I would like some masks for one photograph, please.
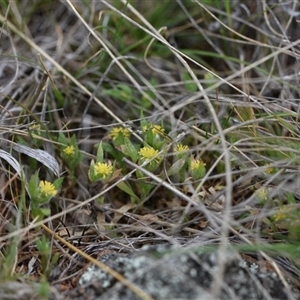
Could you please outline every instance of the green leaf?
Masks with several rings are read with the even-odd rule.
[[[78,149],[79,148],[75,148],[75,158],[72,160],[71,164],[72,162],[72,167],[74,168],[78,166],[82,160],[83,160],[84,156]]]
[[[130,185],[123,181],[121,182],[116,186],[126,193],[132,197],[138,202],[136,203],[140,203],[141,201],[137,195],[135,194],[130,186]]]
[[[54,93],[56,100],[57,98],[58,107],[63,107],[64,105],[64,97],[62,93],[56,88],[55,88],[53,89],[52,89]]]
[[[43,194],[40,194],[38,200],[38,202],[40,205],[48,203],[52,197],[52,196],[47,195]]]
[[[118,147],[124,144],[124,138],[125,138],[121,133],[120,135],[113,139],[113,143],[115,147]]]
[[[139,186],[141,193],[141,198],[142,200],[149,195],[150,191],[155,187],[155,184],[146,183],[144,182],[149,180],[149,178],[147,177],[141,172],[137,170],[136,173],[136,175],[139,180]]]
[[[32,204],[31,211],[34,218],[38,218],[37,221],[39,221],[43,220],[44,216],[46,216],[50,215],[51,212],[49,208],[43,208],[43,209],[38,206],[39,205]]]
[[[192,176],[194,180],[198,180],[202,179],[205,175],[206,174],[206,170],[205,163],[204,164],[201,160],[201,162],[198,167],[197,167],[193,169],[191,169],[191,176]]]
[[[196,83],[192,81],[192,79],[190,75],[186,70],[183,74],[183,78],[184,84],[185,89],[190,92],[196,92],[198,88]]]
[[[183,168],[186,162],[186,158],[182,158],[178,160],[170,167],[170,168],[167,173],[170,176],[178,174],[182,168]]]
[[[134,145],[133,145],[129,139],[125,137],[124,140],[124,145],[122,145],[120,146],[121,150],[123,153],[131,158],[133,162],[136,162],[138,159],[138,152]]]
[[[143,129],[143,127],[150,125],[145,119],[145,117],[143,112],[141,109],[140,116],[140,127],[142,131]]]
[[[293,194],[292,193],[288,193],[287,198],[287,199],[288,204],[295,204],[296,202],[296,201]]]
[[[66,145],[68,145],[68,141],[65,136],[62,132],[59,132],[58,141],[60,143]]]
[[[74,146],[75,148],[79,148],[77,146],[77,142],[75,134],[73,135],[72,136],[70,142],[70,144]]]
[[[117,86],[120,91],[121,91],[120,96],[120,100],[122,100],[126,102],[130,101],[132,97],[132,91],[131,87],[125,84],[118,84]]]
[[[42,254],[50,254],[50,249],[51,251],[50,247],[49,242],[45,235],[42,235],[41,238],[36,241],[36,245],[39,252],[42,252]]]
[[[45,216],[49,216],[51,213],[51,212],[50,208],[40,208],[41,213]]]
[[[145,125],[150,128],[148,129],[146,129],[143,133],[143,137],[147,144],[156,149],[154,145],[155,143],[155,139],[156,135],[152,129],[151,128],[151,124],[147,124],[149,125]],[[142,129],[143,131],[143,128]]]
[[[123,157],[124,155],[120,152],[115,149],[111,144],[107,143],[103,143],[102,146],[103,150],[107,153],[111,154],[118,162],[122,162]]]
[[[56,190],[59,190],[61,187],[62,183],[64,179],[63,177],[56,179],[53,183],[54,186]]]
[[[28,188],[32,201],[38,202],[37,201],[39,200],[37,199],[39,192],[39,175],[38,177],[39,171],[36,171],[31,177],[28,184]]]
[[[97,162],[103,162],[104,155],[103,153],[102,142],[100,142],[98,147],[97,154]]]
[[[142,183],[140,184],[141,194],[141,199],[143,199],[147,197],[148,197],[148,196],[150,192],[154,187],[155,186],[154,184]]]
[[[104,94],[115,98],[127,103],[128,101],[129,103],[132,99],[132,90],[128,85],[124,84],[118,84],[117,87],[117,89],[108,89],[103,91]]]
[[[95,182],[97,178],[96,177],[94,173],[94,170],[95,164],[94,160],[91,160],[90,167],[88,172],[88,176],[91,182]]]

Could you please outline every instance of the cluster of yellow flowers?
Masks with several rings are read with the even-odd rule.
[[[138,153],[142,160],[148,160],[152,161],[153,159],[157,164],[162,160],[162,156],[159,154],[159,150],[147,145],[148,146],[141,147]],[[198,179],[202,178],[205,173],[205,163],[200,159],[190,159],[190,171],[192,172],[192,176]],[[156,124],[147,124],[142,126],[142,130],[145,134],[149,130],[151,130],[153,134],[161,136],[166,137],[165,129],[161,126]],[[123,127],[112,128],[110,132],[110,137],[114,140],[120,137],[130,137],[130,131]],[[174,148],[174,153],[180,157],[189,151],[189,146],[179,143]],[[109,173],[110,171],[107,165],[103,164],[99,173],[104,174],[104,176],[107,176],[105,172]]]

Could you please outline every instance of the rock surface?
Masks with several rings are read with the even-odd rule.
[[[140,251],[127,255],[119,253],[114,253],[101,256],[100,260],[132,282],[149,295],[155,299],[189,299],[206,300],[219,298],[223,300],[232,299],[300,299],[299,290],[290,283],[286,287],[274,271],[246,261],[236,254],[224,253],[225,265],[220,296],[214,295],[215,287],[215,278],[220,273],[217,252],[197,249],[187,250],[170,246],[160,245],[158,246],[145,246]],[[131,300],[140,299],[136,294],[102,270],[95,266],[90,266],[79,280],[79,287],[72,291],[65,299],[79,300],[88,299],[98,300],[111,299],[126,299]]]

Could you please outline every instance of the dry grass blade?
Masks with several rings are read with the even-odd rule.
[[[104,264],[98,260],[85,253],[59,236],[51,230],[46,226],[42,224],[42,228],[56,239],[68,247],[68,248],[82,256],[82,257],[86,259],[100,268],[111,275],[124,285],[135,293],[140,299],[147,300],[153,300],[153,298],[148,295],[140,288],[133,283],[129,281],[123,276]]]
[[[22,172],[22,171],[21,167],[19,163],[12,155],[5,151],[0,149],[0,157],[8,162],[14,169],[19,175],[21,177],[23,177]]]
[[[28,147],[24,145],[14,145],[13,148],[16,152],[23,153],[35,159],[40,162],[49,169],[57,176],[61,175],[60,174],[60,167],[58,161],[51,155],[47,152],[43,150],[38,149],[34,149],[30,147]]]

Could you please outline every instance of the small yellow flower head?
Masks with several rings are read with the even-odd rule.
[[[264,202],[268,200],[268,189],[264,187],[265,188],[261,188],[257,193],[257,197],[258,195],[259,200]]]
[[[68,156],[73,156],[75,152],[75,149],[73,145],[69,146],[68,146],[62,151]]]
[[[285,206],[279,208],[277,212],[274,215],[274,221],[277,222],[281,221],[283,220],[288,221],[290,217],[290,209],[289,207],[285,205]]]
[[[162,126],[158,125],[152,125],[152,129],[151,127],[152,132],[157,134],[164,135],[164,132],[165,130]]]
[[[274,169],[276,168],[270,167],[269,167],[264,171],[268,174],[274,174],[276,170]],[[268,166],[267,164],[266,166]]]
[[[100,177],[105,178],[109,176],[113,171],[113,167],[110,165],[106,163],[97,162],[94,166],[94,171],[95,175]]]
[[[196,160],[192,158],[190,162],[190,169],[191,175],[194,180],[198,180],[203,178],[205,176],[206,172],[206,167],[205,169],[206,164],[201,160]]]
[[[191,163],[191,170],[194,171],[192,170],[197,170],[202,168],[205,167],[206,164],[201,160],[192,160]]]
[[[152,159],[158,155],[159,151],[154,149],[155,148],[149,147],[144,147],[140,149],[139,153],[143,160],[144,159],[148,159],[148,160]]]
[[[29,127],[30,130],[34,130],[38,131],[42,129],[41,128],[40,124],[34,124]]]
[[[142,131],[145,132],[148,130],[150,130],[154,133],[157,134],[165,136],[164,135],[166,134],[164,133],[165,129],[161,126],[156,124],[149,124],[144,126],[143,125]]]
[[[110,132],[110,137],[114,140],[115,140],[119,137],[125,137],[129,138],[131,134],[129,130],[127,128],[121,127],[114,127],[116,128],[112,128]]]
[[[142,131],[145,132],[149,130],[150,128],[151,130],[151,124],[148,124],[142,127]]]
[[[57,190],[55,188],[53,184],[47,181],[40,181],[39,185],[40,191],[43,194],[47,197],[52,197],[56,195],[57,194]]]
[[[187,152],[189,149],[190,148],[186,145],[181,144],[177,144],[175,147],[174,151],[177,153],[175,154]]]

